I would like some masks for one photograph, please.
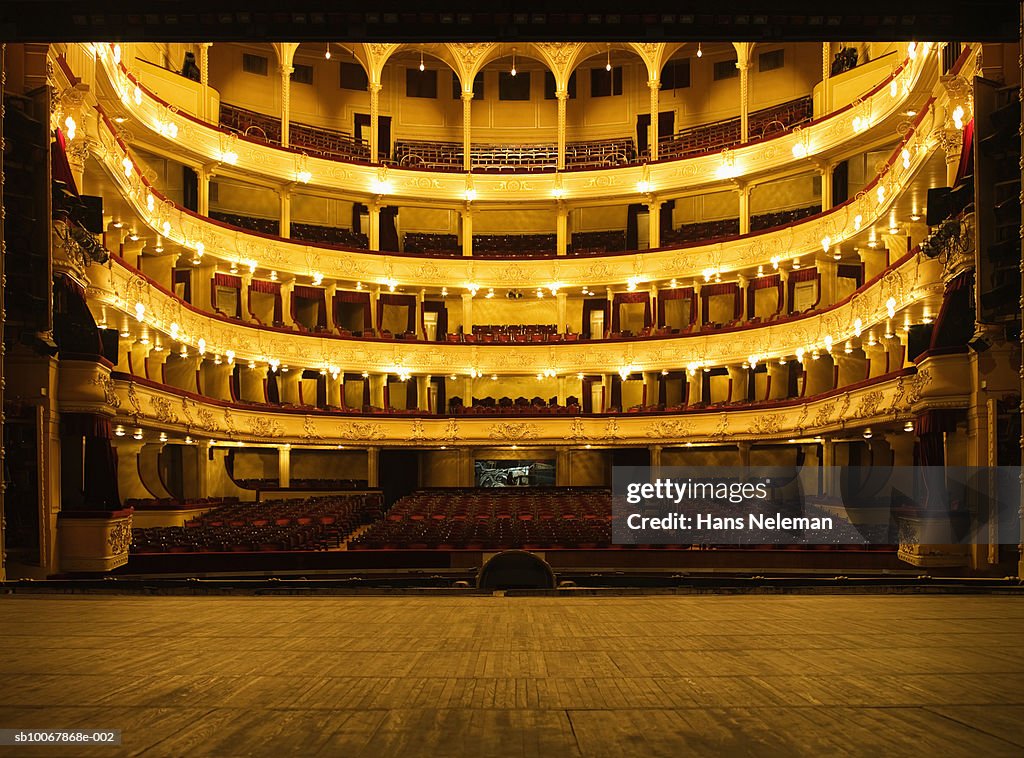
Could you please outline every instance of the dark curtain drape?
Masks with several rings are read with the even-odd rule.
[[[191,270],[174,270],[173,275],[173,285],[183,284],[182,298],[187,302],[191,303]]]
[[[607,299],[588,299],[583,301],[583,333],[590,339],[600,339],[604,337],[604,334],[595,335],[590,333],[590,315],[592,311],[599,310],[605,314],[605,328],[608,329],[608,303]]]
[[[334,298],[334,312],[335,324],[341,323],[340,322],[337,306],[338,303],[351,303],[363,305],[364,311],[364,331],[373,329],[371,313],[371,304],[370,293],[366,292],[348,291],[336,291]]]
[[[418,382],[415,378],[411,378],[405,382],[406,386],[406,408],[411,409],[418,408]]]
[[[626,250],[637,250],[639,245],[638,238],[638,217],[640,212],[646,208],[641,204],[630,204],[627,209],[626,238]]]
[[[864,263],[856,264],[839,264],[837,268],[837,276],[841,278],[850,278],[855,280],[857,288],[863,286],[864,282]]]
[[[840,161],[834,168],[831,175],[832,195],[832,203],[833,207],[837,206],[847,201],[849,197],[849,165],[848,161]]]
[[[974,120],[972,119],[964,126],[963,133],[963,147],[961,152],[955,180],[954,187],[960,183],[967,175],[973,174],[973,150]]]
[[[611,376],[611,386],[610,407],[613,409],[622,410],[622,381],[619,375],[616,374]]]
[[[381,251],[395,252],[399,252],[399,239],[396,222],[398,213],[398,207],[387,206],[381,208],[380,215],[380,226],[379,245]]]
[[[61,354],[77,354],[95,356],[103,354],[103,347],[97,326],[87,304],[84,290],[70,278],[62,275],[55,278],[53,287],[54,305],[54,338]]]
[[[266,383],[266,388],[267,402],[273,404],[280,404],[280,398],[276,372],[273,372],[268,369],[265,381]]]
[[[75,195],[79,194],[66,154],[66,142],[64,134],[58,129],[54,129],[54,139],[51,143],[51,174],[53,182],[62,182],[69,191]]]
[[[816,268],[807,268],[790,272],[788,282],[788,296],[787,300],[789,313],[794,313],[793,302],[796,284],[809,281],[817,281],[817,294],[815,302],[812,307],[816,307],[820,301],[821,289],[820,275]]]
[[[382,327],[384,305],[403,306],[407,307],[407,326],[406,331],[410,333],[416,333],[416,296],[386,293],[382,293],[378,298],[377,327],[379,331]]]
[[[364,408],[370,407],[371,403],[370,383],[368,378],[363,378],[363,404]]]
[[[62,440],[83,440],[84,449],[76,448],[82,456],[81,461],[83,477],[82,508],[86,510],[119,510],[121,506],[118,490],[116,452],[111,444],[111,422],[104,417],[85,413],[61,413]]]
[[[368,213],[368,209],[365,205],[354,203],[352,207],[352,221],[351,228],[353,232],[358,233],[361,227],[361,216]]]
[[[327,324],[326,315],[326,293],[325,289],[310,286],[300,285],[295,285],[293,292],[292,312],[293,320],[295,317],[295,309],[294,298],[301,298],[305,300],[314,301],[317,303],[317,316],[316,325],[318,328],[325,329]]]
[[[973,300],[974,288],[974,271],[965,271],[950,281],[945,287],[943,301],[933,326],[931,338],[928,350],[965,346],[974,333],[975,309]]]
[[[742,317],[743,311],[743,291],[736,282],[725,282],[716,284],[706,284],[701,287],[702,312],[702,323],[708,323],[709,317],[709,299],[714,296],[722,295],[733,294],[735,299],[733,319],[738,319]]]
[[[644,322],[645,327],[651,326],[651,304],[649,294],[644,292],[635,292],[631,293],[614,293],[613,300],[611,332],[620,332],[620,306],[624,304],[633,304],[642,303],[645,305]]]
[[[756,291],[773,287],[776,287],[778,291],[778,302],[780,310],[783,302],[783,283],[779,274],[775,274],[770,276],[758,277],[753,280],[748,284],[747,293],[747,311],[746,318],[751,320],[755,315],[755,309]]]

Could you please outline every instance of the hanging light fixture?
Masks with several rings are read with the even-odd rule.
[[[696,54],[696,58],[701,58],[703,54],[701,44],[702,43],[698,42],[698,48]]]
[[[330,42],[326,43],[325,55],[325,59],[330,60],[331,58],[331,54],[329,46]]]
[[[422,49],[420,52],[420,56],[419,71],[422,72],[425,70],[424,59]]]
[[[513,78],[517,75],[516,62],[515,64],[516,58],[516,50],[517,49],[513,48],[512,55],[512,64],[510,74]]]
[[[607,59],[606,66],[605,68],[607,72],[611,72],[612,68],[610,60],[610,45],[609,43],[607,54]]]

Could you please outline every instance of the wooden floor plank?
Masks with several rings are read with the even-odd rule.
[[[1024,598],[1001,596],[831,596],[489,597],[361,596],[332,597],[12,596],[0,599],[0,728],[119,728],[125,736],[122,748],[17,748],[17,755],[273,756],[294,755],[401,756],[825,755],[908,754],[1020,756],[1024,748]]]

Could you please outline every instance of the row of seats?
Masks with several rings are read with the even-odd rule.
[[[519,330],[515,327],[505,327],[498,331],[485,331],[481,333],[476,332],[477,327],[473,327],[473,333],[469,334],[458,333],[446,335],[445,340],[450,343],[511,343],[576,341],[580,339],[580,335],[576,333],[560,333],[554,328],[550,331],[525,331]]]
[[[525,144],[472,144],[470,150],[472,169],[488,172],[554,170],[557,165],[557,143],[529,143]],[[567,168],[604,168],[630,164],[636,161],[637,153],[633,139],[628,137],[580,141],[567,143],[565,149],[565,164]],[[441,170],[460,171],[465,167],[462,142],[441,142],[421,140],[398,140],[395,144],[395,160],[399,166]]]
[[[407,232],[404,236],[404,243],[403,248],[405,253],[437,253],[460,254],[461,250],[457,235],[414,232]]]
[[[682,225],[677,228],[669,230],[663,230],[661,234],[661,245],[666,246],[695,242],[725,237],[737,236],[740,230],[739,218],[697,222]]]
[[[274,500],[252,503],[238,503],[216,507],[181,527],[159,527],[132,529],[131,553],[252,552],[324,550],[339,547],[346,537],[361,526],[380,518],[382,511],[382,497],[375,493],[288,500]]]
[[[488,325],[481,324],[472,326],[472,333],[477,336],[513,336],[522,335],[526,336],[537,335],[551,335],[557,333],[557,326],[553,324],[525,324],[503,325]]]
[[[459,490],[421,491],[402,498],[395,503],[384,518],[351,541],[348,549],[408,549],[425,550],[442,549],[499,550],[518,548],[527,549],[583,549],[608,548],[611,543],[611,494],[606,490],[572,490],[565,487],[548,490]]]
[[[360,249],[369,249],[368,235],[345,228],[325,226],[292,222],[290,226],[290,232],[291,238],[306,241],[343,246]]]
[[[296,478],[290,478],[288,489],[293,490],[353,490],[366,489],[368,485],[366,479],[328,479]],[[279,489],[279,479],[251,478],[237,478],[233,481],[241,488],[254,490]]]
[[[180,500],[176,498],[128,498],[123,501],[123,507],[141,510],[199,508],[238,503],[238,497],[212,497],[208,498],[199,498],[184,500]]]
[[[280,223],[278,219],[254,217],[220,211],[211,210],[208,217],[222,223],[263,234],[277,236],[280,231]]]
[[[675,159],[736,146],[741,143],[741,124],[739,117],[684,129],[658,140],[658,159]],[[813,118],[813,103],[811,97],[804,97],[751,113],[748,120],[748,134],[750,139],[766,138],[779,135]]]
[[[553,254],[557,247],[557,238],[555,234],[488,234],[484,235],[472,235],[473,255],[481,257],[492,255],[507,257],[529,257],[540,254]]]
[[[754,215],[750,218],[751,231],[759,231],[787,225],[821,212],[820,204],[790,210]]]
[[[293,122],[289,126],[289,145],[331,158],[353,161],[368,162],[370,158],[369,145],[365,140],[357,139],[347,132]],[[279,118],[223,103],[220,108],[220,127],[253,139],[279,144],[281,140],[281,122]]]
[[[625,231],[610,230],[612,231],[576,232],[572,234],[571,243],[566,253],[574,255],[600,253],[621,252],[626,251],[626,235]]]
[[[513,400],[508,395],[497,400],[493,397],[473,398],[472,406],[464,406],[462,398],[457,396],[450,399],[449,404],[449,412],[453,415],[473,415],[477,413],[485,414],[494,411],[504,413],[546,412],[551,410],[555,414],[565,414],[572,415],[580,412],[579,401],[575,396],[568,397],[565,406],[559,405],[557,397],[551,397],[547,402],[537,395],[529,400],[521,395]]]

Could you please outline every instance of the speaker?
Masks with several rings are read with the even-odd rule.
[[[84,209],[82,217],[79,221],[90,233],[98,235],[104,233],[103,222],[103,198],[99,196],[80,195],[79,199]]]
[[[926,223],[930,226],[936,226],[940,224],[951,215],[952,210],[951,197],[951,189],[948,187],[933,188],[928,190],[927,199],[927,208]]]

